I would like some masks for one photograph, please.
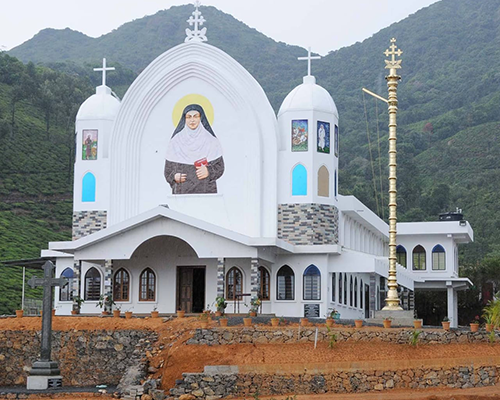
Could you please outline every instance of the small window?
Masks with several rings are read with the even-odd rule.
[[[270,275],[268,271],[265,267],[261,266],[260,265],[259,270],[260,285],[259,298],[262,300],[270,300]]]
[[[228,300],[234,300],[238,298],[241,300],[243,278],[242,273],[237,267],[233,267],[228,271],[227,276],[226,283],[226,296]]]
[[[115,273],[113,284],[113,299],[116,301],[129,301],[130,284],[130,280],[128,272],[122,268]]]
[[[364,291],[363,280],[360,280],[360,308],[363,309],[364,293]]]
[[[101,276],[99,272],[96,268],[92,267],[87,272],[85,275],[85,300],[92,301],[98,301],[100,297],[101,293]]]
[[[324,166],[323,167],[322,165],[318,171],[318,196],[327,197],[329,197],[329,173],[328,169]]]
[[[425,249],[420,245],[418,245],[414,248],[413,253],[413,270],[425,270],[426,268],[426,254]]]
[[[407,268],[407,254],[406,250],[402,245],[398,245],[396,248],[396,253],[397,263],[404,267],[405,268]]]
[[[96,179],[94,175],[89,172],[84,175],[84,176],[82,180],[82,202],[95,202],[96,194]]]
[[[444,248],[440,245],[437,245],[433,248],[432,253],[432,269],[435,270],[445,270],[446,268],[445,252]]]
[[[357,308],[358,304],[358,287],[357,276],[354,281],[354,307]]]
[[[339,280],[338,284],[339,288],[339,298],[338,303],[341,304],[342,304],[343,294],[343,280],[342,273],[339,273]]]
[[[349,288],[350,300],[349,304],[352,308],[353,304],[353,293],[354,295],[353,286],[353,279],[351,275],[350,280],[350,286]]]
[[[344,301],[344,305],[347,305],[347,274],[344,274],[344,295],[343,297]]]
[[[286,265],[281,267],[277,274],[277,300],[294,300],[294,271],[288,266]]]
[[[60,278],[65,278],[69,281],[68,282],[64,287],[60,287],[59,292],[59,300],[62,301],[73,301],[73,297],[72,284],[74,276],[74,274],[73,269],[69,268],[66,268],[61,274]]]
[[[321,296],[321,275],[319,269],[314,265],[310,265],[305,271],[303,277],[303,300],[320,300]]]
[[[332,273],[332,302],[336,302],[336,272]]]
[[[150,268],[146,268],[140,275],[140,288],[139,301],[155,301],[156,284],[156,280],[155,273]]]
[[[292,195],[295,196],[303,195],[307,195],[307,169],[301,164],[297,164],[293,170],[292,175]]]

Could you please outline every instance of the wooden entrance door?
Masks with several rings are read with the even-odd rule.
[[[177,267],[177,309],[181,309],[187,313],[202,312],[205,307],[205,267],[195,266],[197,267]]]

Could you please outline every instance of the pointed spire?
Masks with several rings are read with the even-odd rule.
[[[187,21],[190,26],[195,26],[193,30],[186,28],[186,37],[185,42],[206,42],[207,40],[206,34],[207,28],[205,27],[200,30],[199,28],[203,25],[206,21],[198,9],[200,6],[200,1],[196,0],[193,4],[195,6],[195,10]]]

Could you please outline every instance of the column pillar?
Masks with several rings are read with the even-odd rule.
[[[112,296],[113,292],[113,264],[112,260],[105,260],[104,265],[104,295],[107,296]]]
[[[447,286],[447,314],[450,321],[450,327],[457,328],[458,326],[458,311],[457,294],[455,289],[450,285],[451,286]]]
[[[217,296],[222,297],[224,297],[225,287],[225,259],[223,258],[218,258],[217,261]]]
[[[369,295],[369,308],[371,313],[370,318],[371,318],[373,314],[376,309],[376,298],[377,294],[376,289],[376,274],[371,272],[370,276]]]
[[[251,297],[257,297],[259,293],[260,287],[258,268],[259,268],[259,259],[257,258],[252,258],[251,261]]]
[[[77,297],[83,297],[85,296],[81,294],[81,261],[74,261],[73,266],[73,277],[71,290],[72,292],[72,298],[74,299]],[[79,309],[78,304],[74,302],[73,303],[72,309],[76,311],[80,310]]]

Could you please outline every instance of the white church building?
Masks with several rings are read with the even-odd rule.
[[[84,299],[81,314],[96,314],[99,297],[110,293],[121,309],[147,314],[155,308],[161,313],[175,313],[178,308],[192,314],[215,308],[215,297],[222,296],[228,300],[227,313],[246,313],[252,296],[262,299],[261,313],[280,316],[323,317],[334,307],[344,319],[367,319],[384,306],[388,271],[388,225],[355,197],[339,195],[339,117],[333,97],[310,74],[284,99],[277,117],[262,87],[238,62],[216,47],[206,44],[205,30],[197,22],[184,42],[160,55],[138,76],[120,102],[105,83],[106,65],[102,68],[103,84],[81,105],[76,120],[76,156],[74,177],[73,241],[51,242],[41,256],[56,258],[56,275],[71,278],[70,286],[56,291],[55,308],[58,315],[70,314],[75,295]],[[414,290],[448,290],[448,318],[457,326],[457,291],[467,288],[471,281],[458,276],[458,244],[473,241],[473,232],[467,221],[398,223],[397,277],[403,309],[413,309]],[[189,21],[199,20],[198,7]]]

